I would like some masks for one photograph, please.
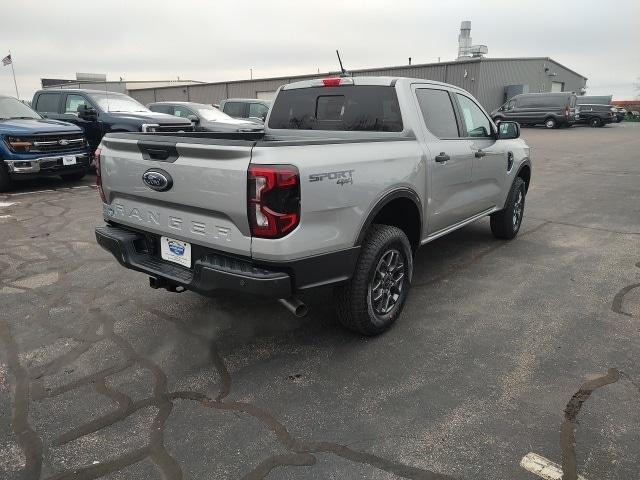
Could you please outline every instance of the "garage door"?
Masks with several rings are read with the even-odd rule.
[[[562,82],[552,82],[551,85],[551,92],[562,92],[564,89],[564,83]]]

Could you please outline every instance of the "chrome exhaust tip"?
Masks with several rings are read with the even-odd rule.
[[[297,298],[293,296],[290,297],[278,299],[278,302],[297,317],[304,317],[308,312],[308,307],[301,301]]]

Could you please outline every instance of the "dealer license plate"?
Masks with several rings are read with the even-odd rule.
[[[160,240],[161,246],[161,259],[169,261],[190,268],[191,266],[191,244],[189,243],[163,236]]]

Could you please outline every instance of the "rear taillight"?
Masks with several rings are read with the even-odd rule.
[[[565,110],[565,117],[569,117],[570,115],[570,111],[569,107],[566,107]]]
[[[96,171],[96,183],[99,194],[103,203],[107,203],[107,201],[102,187],[101,168],[101,149],[97,148],[94,153],[94,164]]]
[[[300,186],[299,171],[295,166],[285,165],[250,165],[248,172],[247,199],[249,223],[252,235],[256,237],[267,238],[279,238],[288,234],[299,224],[300,216]]]

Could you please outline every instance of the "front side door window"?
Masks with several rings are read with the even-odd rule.
[[[84,105],[88,108],[92,106],[91,105],[84,96],[73,94],[68,94],[66,100],[64,113],[73,115],[78,116],[78,108]]]
[[[251,103],[249,106],[249,117],[258,118],[264,121],[266,118],[268,110],[268,107],[262,104],[258,103]]]
[[[466,131],[467,137],[482,138],[490,137],[492,134],[492,129],[490,120],[474,102],[466,96],[456,93],[461,112],[462,118]]]

